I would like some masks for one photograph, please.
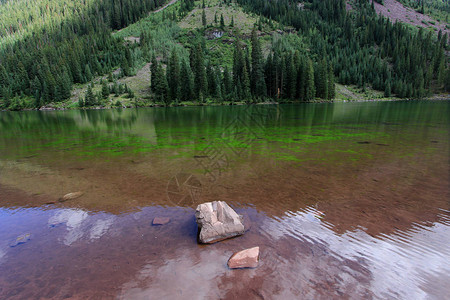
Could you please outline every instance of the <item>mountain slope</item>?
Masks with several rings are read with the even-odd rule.
[[[415,26],[426,28],[432,28],[436,31],[440,30],[444,33],[450,34],[450,28],[449,24],[444,21],[439,22],[424,14],[420,13],[413,9],[405,6],[399,2],[395,0],[383,0],[384,4],[374,2],[375,10],[377,14],[380,14],[388,18],[393,22],[398,21]]]
[[[32,31],[32,36],[22,38],[0,51],[0,105],[7,109],[36,108],[68,99],[73,89],[71,106],[149,105],[154,104],[170,105],[186,101],[198,103],[215,103],[277,101],[310,101],[317,98],[326,100],[335,98],[335,82],[345,85],[354,85],[368,97],[423,98],[450,87],[450,71],[448,65],[448,38],[446,34],[434,35],[423,30],[414,30],[399,23],[393,24],[379,15],[371,2],[364,0],[353,1],[349,12],[344,0],[311,0],[301,3],[291,0],[276,0],[268,2],[264,0],[216,0],[204,1],[180,0],[149,15],[156,5],[163,7],[164,3],[151,0],[136,2],[129,0],[98,0],[82,17],[64,21],[58,29]],[[43,61],[39,66],[34,61]]]

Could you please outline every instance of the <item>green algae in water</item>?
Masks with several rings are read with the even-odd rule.
[[[406,148],[420,140],[431,131],[436,135],[428,139],[443,141],[439,146],[448,145],[449,121],[448,111],[449,101],[418,101],[414,102],[396,102],[281,105],[275,117],[261,119],[256,122],[245,112],[246,106],[217,107],[159,108],[116,110],[45,112],[2,112],[0,126],[0,153],[3,158],[14,159],[32,156],[62,157],[66,160],[91,159],[107,160],[111,158],[131,157],[137,155],[156,155],[162,159],[187,159],[216,147],[228,153],[246,153],[288,162],[298,162],[314,159],[325,161],[333,156],[351,160],[371,159],[377,154],[364,152],[375,151],[372,144],[381,143],[388,145],[383,151],[406,157],[413,155],[402,152],[402,147]],[[432,153],[438,149],[436,145],[431,143],[421,148],[424,153]],[[359,141],[370,141],[373,147],[367,149],[355,143]]]

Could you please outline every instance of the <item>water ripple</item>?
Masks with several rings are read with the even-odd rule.
[[[370,289],[376,297],[382,298],[389,297],[408,299],[422,299],[434,294],[427,287],[435,277],[450,279],[450,268],[448,264],[450,260],[450,247],[449,243],[450,231],[449,220],[446,209],[443,214],[439,214],[439,222],[427,223],[413,223],[409,229],[405,231],[398,230],[390,234],[379,234],[375,238],[359,228],[353,231],[348,231],[340,235],[335,233],[332,225],[322,221],[318,217],[318,211],[311,206],[296,212],[290,211],[280,218],[273,218],[264,226],[266,232],[274,239],[280,239],[284,236],[289,236],[304,242],[314,244],[318,243],[326,247],[331,255],[343,262],[349,259],[364,263],[370,272]],[[444,290],[450,293],[450,287],[440,287],[440,291]]]

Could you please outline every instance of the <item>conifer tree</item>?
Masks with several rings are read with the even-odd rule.
[[[195,93],[198,98],[201,92],[202,96],[207,96],[207,83],[205,67],[204,62],[204,57],[202,48],[199,42],[191,52],[191,63],[192,63],[191,67],[193,71],[194,75],[194,81]]]
[[[223,83],[224,89],[222,92],[225,98],[229,98],[233,92],[233,84],[231,79],[230,74],[228,67],[229,66],[225,66],[223,73]]]
[[[247,71],[247,67],[244,65],[242,73],[242,83],[239,79],[239,83],[241,84],[242,91],[242,95],[240,96],[244,99],[242,100],[247,100],[251,97],[250,88],[250,81],[249,76]]]
[[[102,94],[102,99],[107,99],[110,93],[109,87],[106,81],[103,81],[102,85],[101,96]]]
[[[9,77],[3,64],[0,64],[0,97],[4,97],[6,93],[6,89],[9,85]],[[2,91],[5,90],[5,92]]]
[[[150,87],[152,92],[155,92],[156,85],[156,79],[157,67],[158,63],[156,58],[154,54],[152,57],[150,69]],[[122,93],[121,91],[120,94]]]
[[[34,106],[35,108],[39,108],[41,105],[40,106],[41,90],[41,84],[38,77],[36,75],[31,84],[31,91],[34,97]],[[1,88],[0,90],[0,97],[1,95]]]
[[[306,67],[306,76],[305,80],[306,84],[305,89],[305,100],[308,101],[314,99],[315,92],[314,75],[314,69],[312,61],[308,59]]]
[[[223,14],[221,14],[220,21],[220,25],[221,29],[224,29],[225,28],[225,24]]]
[[[266,95],[266,86],[264,78],[263,63],[262,59],[263,59],[259,40],[257,35],[255,27],[252,31],[251,38],[252,49],[251,56],[252,61],[251,68],[251,92],[254,96],[259,97]]]
[[[202,24],[205,28],[207,24],[206,14],[205,13],[205,9],[203,9],[202,12]]]
[[[173,50],[171,55],[169,61],[167,68],[167,79],[169,90],[168,95],[169,99],[173,101],[179,97],[179,93],[180,73],[180,65],[178,57],[178,54],[176,50]]]
[[[154,90],[156,98],[156,99],[160,101],[164,101],[166,104],[170,104],[170,100],[167,96],[168,91],[168,87],[167,80],[162,67],[161,64],[158,63],[156,67],[155,78],[154,76],[155,84]]]
[[[328,66],[328,99],[332,100],[333,99],[335,98],[335,80],[333,68],[331,62]]]
[[[315,73],[315,78],[316,94],[317,98],[328,99],[328,75],[327,64],[325,58],[323,58],[317,65],[317,69]]]
[[[193,75],[188,63],[184,61],[183,60],[181,64],[180,79],[180,97],[182,101],[191,101],[194,97],[193,79]]]
[[[88,82],[91,81],[93,76],[92,75],[91,69],[88,63],[87,65],[86,63],[84,73],[85,78],[84,82]]]
[[[286,81],[287,87],[287,97],[291,99],[295,99],[296,93],[296,87],[297,79],[296,68],[293,57],[294,56],[290,55],[286,61],[287,65],[286,64],[287,79],[287,83]]]
[[[85,101],[84,102],[85,106],[91,106],[96,104],[96,100],[94,95],[93,92],[92,88],[92,84],[89,84],[87,90],[85,97]]]
[[[239,40],[237,40],[236,42],[235,40],[235,45],[233,55],[233,71],[232,69],[233,75],[233,82],[235,86],[236,86],[243,76],[243,70],[245,63],[243,55],[242,50],[239,44],[240,44]]]
[[[391,97],[391,86],[389,81],[388,80],[385,84],[384,97]]]

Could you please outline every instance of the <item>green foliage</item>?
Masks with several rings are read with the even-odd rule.
[[[372,5],[365,1],[356,1],[353,12],[347,13],[344,0],[308,0],[303,9],[291,9],[299,3],[292,0],[236,0],[251,16],[243,17],[242,9],[236,10],[237,3],[226,1],[226,8],[220,8],[191,0],[181,0],[158,13],[147,14],[162,4],[162,0],[131,1],[89,0],[67,4],[68,11],[63,9],[63,0],[38,0],[29,4],[35,11],[20,11],[18,7],[24,7],[25,0],[17,0],[1,6],[0,51],[0,104],[2,108],[15,109],[41,106],[71,98],[72,85],[82,86],[106,74],[111,86],[104,81],[94,94],[93,86],[88,87],[85,97],[79,101],[79,107],[97,105],[111,93],[117,96],[126,93],[128,98],[135,98],[134,92],[126,86],[113,81],[118,78],[135,75],[140,68],[150,61],[150,87],[156,101],[163,101],[167,104],[180,100],[184,101],[193,100],[262,101],[267,98],[308,101],[315,98],[330,99],[335,98],[335,82],[357,85],[364,89],[375,89],[389,96],[421,98],[441,89],[448,89],[448,35],[441,32],[436,36],[421,29],[412,29],[399,23],[394,24],[374,12]],[[195,11],[179,24],[196,14],[196,29],[185,25],[183,31],[175,22],[178,18],[186,16],[195,6]],[[224,31],[223,36],[211,38],[207,35],[218,25]],[[241,32],[244,17],[252,25]],[[269,32],[269,27],[285,30],[283,34]],[[208,29],[207,18],[212,18],[214,12],[214,22]],[[113,76],[113,71],[120,67],[122,74]],[[140,97],[143,88],[133,86]],[[225,26],[224,12],[229,23],[229,27]],[[425,11],[431,3],[425,0]],[[249,40],[248,35],[254,23],[254,27]],[[221,12],[219,25],[217,11]],[[54,5],[44,9],[49,2]],[[238,11],[240,15],[229,14]]]
[[[110,90],[108,85],[106,81],[103,81],[102,86],[101,95],[102,93],[102,99],[107,99],[110,93]]]
[[[223,14],[221,14],[220,21],[220,26],[223,30],[225,28],[225,24]]]
[[[67,4],[66,1],[52,0],[39,0],[30,2],[28,9],[19,12],[19,8],[24,8],[25,1],[19,0],[0,6],[2,17],[0,21],[6,31],[0,30],[0,81],[0,92],[10,97],[17,94],[26,97],[34,97],[36,107],[52,101],[58,102],[70,98],[72,83],[85,83],[90,81],[97,75],[101,75],[109,72],[120,64],[124,76],[131,75],[135,62],[132,55],[133,47],[124,47],[122,40],[111,36],[111,29],[118,29],[136,21],[151,10],[162,4],[163,0],[145,0],[137,2],[130,0],[124,0],[115,2],[108,0],[85,1]]]
[[[204,8],[202,11],[202,24],[205,28],[207,24],[206,16]]]
[[[84,102],[84,106],[92,106],[97,104],[97,100],[94,95],[92,87],[92,85],[89,85],[86,92]]]
[[[266,86],[264,78],[263,61],[262,51],[261,49],[260,42],[256,33],[256,29],[253,29],[251,37],[252,50],[251,55],[252,60],[251,73],[251,86],[250,84],[252,95],[258,97],[262,97],[266,95]]]
[[[177,51],[173,50],[171,55],[169,61],[167,68],[167,79],[169,91],[168,94],[168,98],[172,101],[176,100],[179,96],[179,92],[180,90],[179,86],[180,82],[180,72],[181,72],[179,60],[178,56]]]

